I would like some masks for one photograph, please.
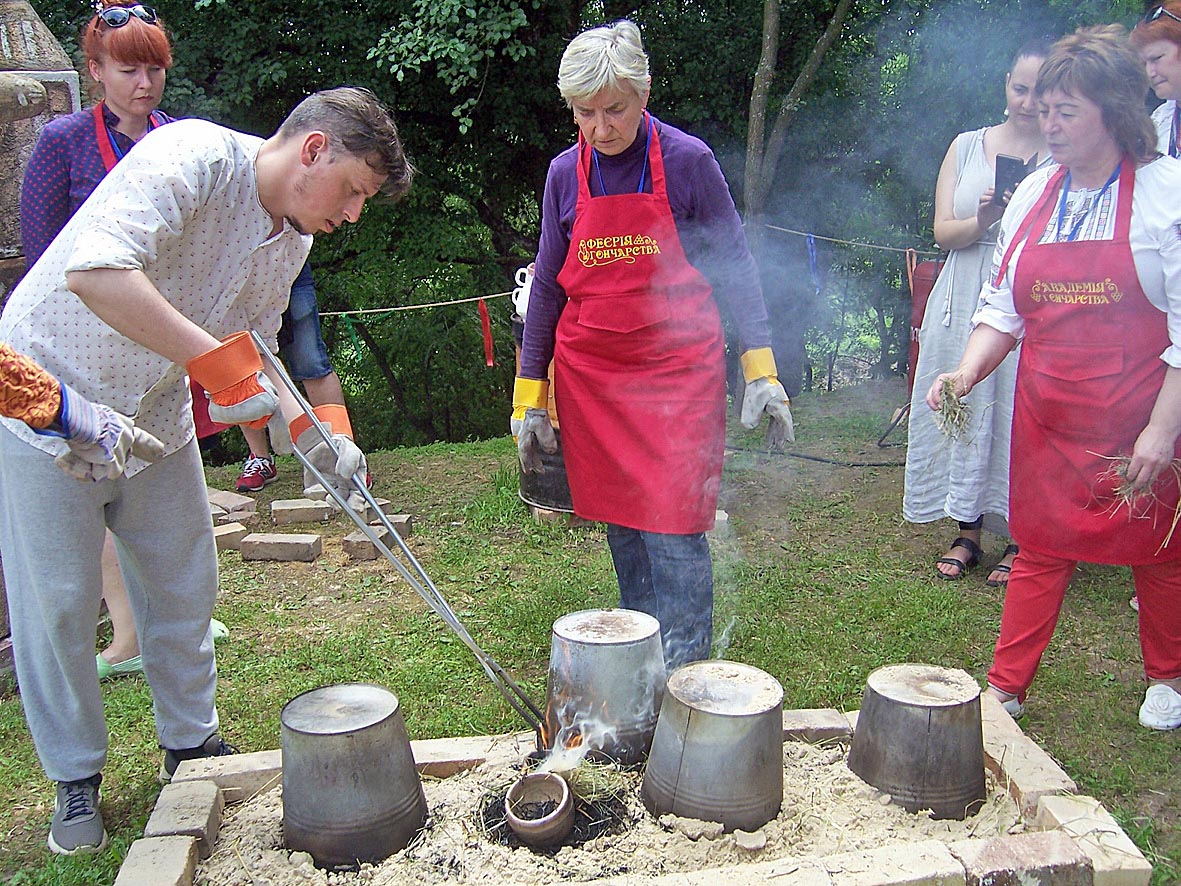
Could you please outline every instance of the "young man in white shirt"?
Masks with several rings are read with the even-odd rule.
[[[268,381],[247,330],[257,330],[272,347],[288,294],[312,244],[311,236],[357,220],[366,200],[380,193],[394,200],[406,193],[413,173],[390,114],[367,89],[341,88],[313,94],[294,109],[273,137],[265,140],[198,120],[183,120],[152,131],[111,171],[15,289],[0,319],[0,340],[27,354],[83,396],[109,404],[163,443],[163,456],[152,464],[132,457],[118,478],[80,484],[54,467],[64,444],[7,419],[0,430],[0,540],[24,711],[44,770],[59,786],[48,846],[61,855],[98,851],[107,843],[97,799],[108,744],[94,657],[95,629],[101,592],[100,555],[107,527],[116,537],[139,632],[145,674],[152,692],[166,780],[181,760],[234,752],[220,737],[214,700],[216,675],[209,623],[217,587],[217,560],[190,406],[188,375],[209,390],[211,419],[228,423],[263,422],[278,409],[293,424],[293,440],[332,476],[338,461],[311,432],[287,390]],[[323,413],[343,457],[334,485],[350,489],[352,473],[366,470],[342,405]]]

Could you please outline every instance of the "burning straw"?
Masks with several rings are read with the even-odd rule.
[[[935,416],[936,425],[945,436],[952,440],[957,440],[966,429],[971,418],[971,406],[955,390],[951,378],[944,378],[941,385],[939,406]]]
[[[1088,450],[1089,454],[1105,460],[1109,463],[1108,467],[1097,476],[1096,487],[1111,488],[1111,498],[1096,496],[1097,500],[1109,502],[1106,510],[1110,518],[1126,508],[1129,519],[1147,519],[1150,511],[1155,512],[1155,505],[1166,507],[1153,489],[1136,490],[1127,476],[1132,457],[1126,455],[1110,456]],[[1157,551],[1158,554],[1168,546],[1181,519],[1181,507],[1174,507],[1168,532]],[[1154,485],[1159,484],[1166,474],[1170,472],[1181,496],[1181,459],[1173,459]]]

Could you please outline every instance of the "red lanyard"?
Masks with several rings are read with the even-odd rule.
[[[93,107],[96,137],[100,154],[107,172],[111,171],[123,155],[116,142],[113,133],[106,123],[103,113],[104,102],[100,102]],[[148,132],[158,126],[154,110],[148,117],[147,126]]]

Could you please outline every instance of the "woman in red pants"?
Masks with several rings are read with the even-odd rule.
[[[1178,506],[1179,486],[1169,466],[1181,453],[1181,200],[1181,161],[1159,155],[1155,130],[1142,101],[1148,87],[1143,66],[1120,26],[1084,28],[1058,42],[1040,70],[1036,87],[1043,130],[1057,166],[1031,175],[1016,191],[1002,220],[994,268],[959,368],[936,379],[926,399],[934,409],[946,378],[961,395],[989,374],[1018,341],[1024,342],[1017,375],[1011,462],[1011,531],[1021,548],[1006,595],[1000,633],[988,679],[990,689],[1016,717],[1054,630],[1069,581],[1078,561],[1130,565],[1140,603],[1140,637],[1148,689],[1138,717],[1144,727],[1165,730],[1181,727],[1181,534],[1164,544]],[[1127,457],[1125,479],[1111,471],[1115,456]]]

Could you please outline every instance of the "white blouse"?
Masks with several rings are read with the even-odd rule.
[[[150,131],[104,178],[14,290],[0,318],[0,338],[31,357],[84,396],[134,418],[137,424],[163,441],[167,455],[180,449],[195,434],[185,368],[130,340],[102,321],[65,284],[66,273],[98,268],[142,270],[170,304],[191,321],[219,339],[239,330],[255,329],[273,345],[292,284],[309,252],[313,238],[299,234],[288,222],[273,236],[274,221],[258,198],[255,159],[263,140],[199,120],[182,120]],[[55,455],[65,448],[60,439],[35,434],[22,423],[5,419],[6,427],[27,443]],[[126,474],[131,477],[147,464],[131,459]]]
[[[1181,367],[1181,161],[1163,156],[1136,169],[1129,237],[1133,260],[1140,283],[1149,302],[1166,314],[1171,345],[1160,356],[1171,367]],[[983,323],[1020,339],[1024,336],[1025,321],[1015,310],[1012,290],[1015,271],[1025,244],[1019,242],[999,286],[993,285],[1014,233],[1043,192],[1057,165],[1031,174],[1017,188],[1002,218],[990,276],[983,286],[972,326]],[[1091,206],[1101,189],[1072,189],[1061,236],[1058,229],[1058,212],[1053,212],[1039,243],[1063,241],[1079,215],[1087,212],[1075,241],[1113,239],[1119,184],[1117,180],[1096,205]]]

